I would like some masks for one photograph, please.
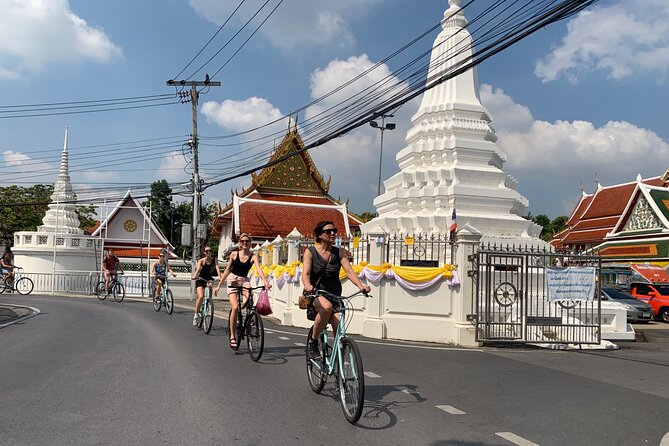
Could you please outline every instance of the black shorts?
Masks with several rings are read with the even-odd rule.
[[[203,280],[201,279],[197,279],[196,282],[195,287],[198,288],[200,287],[205,288],[207,285],[208,281]]]
[[[154,286],[159,279],[161,282],[161,284],[165,284],[166,280],[167,280],[167,276],[156,276],[153,278]]]
[[[342,302],[339,300],[332,299],[326,296],[319,296],[324,298],[332,304],[333,310],[332,314],[338,313],[341,309]],[[313,321],[315,320],[316,312],[313,302],[308,305],[307,310],[307,319]]]

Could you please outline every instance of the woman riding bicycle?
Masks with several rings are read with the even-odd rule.
[[[339,276],[340,268],[343,268],[349,280],[365,293],[370,292],[370,287],[362,283],[353,270],[347,257],[345,249],[333,246],[337,234],[337,230],[332,221],[320,221],[314,229],[315,245],[304,252],[302,273],[301,280],[306,293],[312,292],[315,286],[337,296],[341,296],[342,286]],[[307,312],[315,312],[314,326],[312,332],[312,337],[309,341],[307,349],[310,357],[318,358],[320,354],[317,340],[319,335],[326,327],[329,322],[332,326],[336,336],[339,322],[339,302],[323,296],[317,296],[309,306]]]
[[[209,246],[205,246],[204,251],[205,256],[197,262],[196,269],[191,279],[196,280],[196,291],[197,295],[195,307],[195,313],[193,319],[193,326],[197,326],[199,322],[199,312],[200,306],[204,297],[205,288],[213,279],[214,275],[221,277],[221,274],[218,263],[212,255],[212,251]]]
[[[13,263],[13,254],[10,247],[6,246],[3,254],[0,258],[0,275],[4,284],[7,285],[11,285],[13,281],[13,269],[16,267]]]
[[[158,260],[154,262],[151,266],[151,273],[153,280],[154,290],[153,299],[161,295],[162,289],[167,279],[167,275],[168,273],[175,277],[176,277],[176,273],[173,272],[167,260],[167,252],[165,249],[161,249]]]
[[[231,306],[231,316],[229,321],[230,329],[230,348],[237,349],[237,341],[234,335],[234,329],[236,322],[239,303],[238,289],[233,287],[233,285],[244,286],[250,288],[250,281],[247,276],[252,266],[255,266],[256,271],[263,281],[266,291],[271,288],[259,262],[257,255],[252,252],[251,247],[252,240],[248,234],[244,233],[239,238],[240,247],[238,251],[233,251],[230,256],[228,263],[219,283],[214,292],[216,296],[223,282],[227,277],[228,292],[228,296]],[[246,298],[248,298],[248,291],[244,293]]]

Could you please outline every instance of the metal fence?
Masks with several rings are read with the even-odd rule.
[[[433,234],[424,234],[408,235],[399,233],[390,235],[386,240],[385,253],[385,261],[394,265],[410,266],[436,267],[442,264],[451,262],[448,256],[449,239],[447,235]]]
[[[557,253],[550,250],[527,249],[522,247],[501,247],[488,245],[480,248],[478,252],[470,257],[472,264],[470,275],[474,281],[475,289],[477,340],[484,342],[513,342],[598,344],[601,340],[601,301],[600,288],[601,260],[600,256]],[[547,266],[561,267],[574,266],[586,266],[595,268],[596,280],[593,300],[558,300],[548,301],[547,288],[545,277]]]
[[[352,264],[358,264],[364,262],[369,262],[370,257],[369,248],[370,244],[368,236],[358,237],[358,240],[339,238],[336,244],[346,250],[347,257]],[[299,260],[302,261],[305,250],[314,245],[314,239],[306,237],[300,240],[299,251]]]
[[[88,294],[91,295],[95,294],[95,289],[98,282],[103,279],[102,275],[98,272],[81,272],[77,273],[63,272],[58,272],[54,275],[53,273],[25,273],[24,276],[31,278],[34,284],[34,293],[49,293],[53,292],[60,293]],[[118,280],[125,285],[126,295],[131,295],[144,296],[148,294],[150,282],[146,276],[123,275],[119,275]]]

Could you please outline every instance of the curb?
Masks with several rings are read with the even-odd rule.
[[[4,321],[0,322],[0,329],[30,318],[42,312],[37,308],[28,306],[12,304],[0,304],[0,315],[5,315],[8,317]]]

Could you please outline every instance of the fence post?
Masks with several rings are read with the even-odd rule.
[[[283,286],[283,296],[285,296],[285,306],[283,318],[283,325],[294,325],[293,321],[296,308],[295,303],[302,290],[301,282],[298,277],[295,285],[287,283]],[[302,234],[295,227],[286,237],[288,248],[288,255],[287,264],[290,265],[299,260],[299,243],[302,238]]]
[[[368,283],[372,288],[371,293],[373,297],[365,301],[366,306],[365,319],[363,323],[363,335],[372,338],[383,339],[385,336],[385,325],[383,319],[383,314],[385,295],[386,281],[382,278],[377,287],[372,283]],[[371,265],[382,265],[384,258],[384,251],[386,239],[385,233],[381,225],[377,225],[370,230],[366,234],[369,238],[369,256]]]
[[[276,265],[279,263],[279,257],[281,246],[283,239],[278,235],[271,243],[273,247],[272,254],[272,260],[271,264]]]
[[[472,315],[476,315],[477,310],[475,307],[475,289],[473,280],[468,273],[473,264],[470,260],[470,256],[476,254],[483,234],[467,222],[457,233],[457,240],[454,245],[456,250],[455,257],[456,265],[460,280],[460,284],[457,296],[453,303],[453,314],[455,321],[455,339],[453,340],[456,345],[467,346],[478,346],[476,339],[476,322]]]

